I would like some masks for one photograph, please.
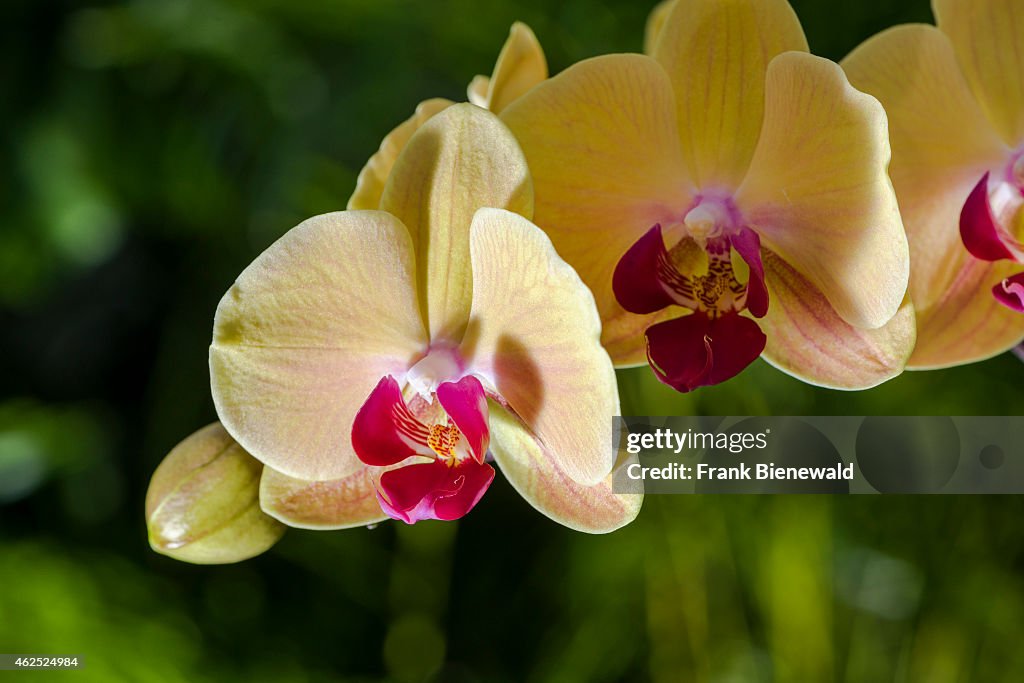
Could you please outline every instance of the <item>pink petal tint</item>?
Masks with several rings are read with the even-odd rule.
[[[406,402],[398,383],[392,375],[382,378],[359,411],[353,423],[352,442],[357,456],[367,465],[383,467],[397,465],[411,456],[428,458],[432,461],[414,461],[381,474],[377,494],[382,510],[391,517],[411,524],[424,519],[454,520],[465,515],[483,496],[494,477],[494,469],[483,461],[489,444],[488,413],[485,390],[479,380],[471,375],[454,382],[441,382],[430,400],[417,396],[415,413]]]
[[[421,449],[412,447],[409,442],[418,443],[421,438],[425,446],[426,427],[413,416],[406,405],[397,381],[389,375],[381,379],[357,414],[353,424],[352,437],[353,448],[362,462],[374,466],[388,466],[398,463],[410,456],[423,453]]]
[[[467,376],[456,382],[446,382],[439,385],[436,394],[439,403],[466,440],[471,454],[476,461],[482,463],[487,450],[489,439],[487,402],[484,390],[479,380],[472,376]]]
[[[972,191],[965,203],[960,218],[960,230],[963,243],[969,252],[976,258],[986,261],[1012,260],[1019,263],[1024,261],[1024,246],[1010,234],[1002,224],[993,208],[990,190],[990,174],[986,173]],[[993,287],[993,294],[1000,303],[1018,312],[1024,312],[1024,272],[1006,279]],[[1016,191],[1021,192],[1019,186]]]
[[[683,273],[666,250],[660,224],[651,228],[621,257],[613,276],[613,291],[620,305],[632,313],[649,314],[675,304],[690,309],[692,314],[651,326],[646,333],[648,361],[659,380],[679,391],[688,392],[698,387],[718,384],[735,376],[760,356],[766,345],[766,338],[755,321],[740,314],[745,310],[758,319],[768,312],[768,297],[758,235],[747,227],[722,229],[718,224],[710,234],[700,236],[696,243],[702,246],[708,257],[707,273]],[[748,266],[750,274],[747,283],[739,283],[732,269],[731,252],[734,248]]]
[[[613,291],[619,304],[627,311],[638,314],[649,314],[667,307],[675,302],[665,282],[676,272],[670,261],[664,246],[661,225],[657,223],[635,243],[621,258],[613,274]]]
[[[731,244],[750,269],[750,276],[747,284],[746,307],[755,317],[760,318],[766,315],[768,308],[768,294],[760,249],[760,239],[756,232],[748,228],[743,228],[730,237]]]
[[[989,198],[989,186],[990,174],[986,173],[972,191],[965,203],[960,217],[960,229],[963,242],[968,251],[978,259],[989,261],[1009,259],[1016,260],[1014,254],[1008,246],[1008,241],[1012,239],[1002,227],[993,212]]]
[[[648,357],[651,366],[659,380],[681,392],[687,392],[702,386],[714,385],[732,378],[760,356],[766,344],[766,337],[756,322],[735,312],[727,313],[712,319],[705,312],[698,312],[654,325],[646,332]]]
[[[1019,313],[1024,313],[1024,273],[1020,273],[1003,280],[993,288],[993,293],[996,299],[1001,303]]]
[[[431,462],[414,464],[385,472],[381,477],[380,486],[377,497],[383,511],[390,516],[410,524],[426,519],[433,519],[449,521],[461,518],[473,508],[487,490],[495,475],[494,467],[471,460],[463,461],[452,466],[440,460]]]

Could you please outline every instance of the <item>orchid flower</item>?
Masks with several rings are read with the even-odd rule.
[[[533,31],[523,22],[514,22],[497,60],[491,76],[477,75],[466,88],[469,102],[499,114],[505,107],[549,76],[545,55]],[[387,179],[399,154],[416,130],[437,113],[452,105],[452,101],[442,98],[434,98],[420,103],[412,116],[390,132],[383,140],[378,151],[371,157],[358,176],[356,188],[347,205],[348,210],[378,208]]]
[[[889,113],[893,154],[891,173],[906,225],[912,265],[910,291],[917,315],[919,341],[908,366],[915,368],[945,367],[984,359],[1011,349],[1024,339],[1024,249],[1020,242],[1024,203],[1024,12],[1018,0],[933,0],[938,27],[920,24],[894,27],[868,40],[842,62],[853,84],[879,98]]]
[[[558,257],[547,237],[525,217],[532,213],[533,187],[524,157],[511,134],[495,115],[465,103],[436,114],[413,134],[394,164],[377,210],[345,211],[311,218],[284,235],[244,270],[217,307],[210,357],[212,395],[226,432],[264,466],[259,500],[264,512],[292,527],[339,528],[367,524],[389,517],[411,523],[425,519],[452,520],[463,516],[475,506],[494,479],[493,460],[516,489],[539,511],[572,528],[590,532],[610,532],[635,518],[642,496],[612,493],[613,446],[610,419],[620,411],[613,367],[600,342],[600,324],[592,296],[574,271]]]
[[[901,372],[914,344],[914,312],[905,297],[908,279],[908,248],[892,186],[886,172],[889,159],[886,115],[877,100],[851,88],[838,64],[810,55],[801,26],[786,0],[687,0],[658,6],[647,26],[649,55],[611,55],[585,60],[533,88],[503,111],[502,118],[517,136],[529,162],[536,189],[535,221],[593,291],[603,323],[603,341],[617,367],[649,363],[660,380],[681,391],[726,381],[762,355],[778,368],[810,382],[843,389],[868,388]]]

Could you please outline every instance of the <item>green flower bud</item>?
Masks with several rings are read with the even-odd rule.
[[[262,511],[259,504],[259,486],[263,465],[236,443],[220,423],[213,423],[187,437],[166,456],[153,475],[146,497],[146,514],[150,545],[156,551],[179,560],[199,564],[233,563],[253,557],[269,549],[283,534],[286,527]]]

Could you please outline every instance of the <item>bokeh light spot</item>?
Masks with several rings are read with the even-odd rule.
[[[988,469],[996,469],[1002,466],[1005,461],[1005,454],[1002,448],[996,445],[988,445],[981,450],[979,454],[979,459],[982,465]]]
[[[939,491],[950,481],[959,464],[960,456],[960,437],[953,420],[944,416],[908,418],[888,416],[866,418],[861,425],[856,438],[856,454],[861,473],[875,489],[884,493],[933,493]]]
[[[411,613],[402,616],[395,620],[389,629],[384,645],[384,660],[390,674],[398,681],[402,683],[426,680],[432,674],[439,670],[444,660],[446,645],[444,635],[434,621],[420,614]]]

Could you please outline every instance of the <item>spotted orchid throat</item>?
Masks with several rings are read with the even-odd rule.
[[[759,357],[767,339],[755,321],[742,313],[761,319],[768,310],[768,299],[758,235],[742,225],[739,213],[731,201],[698,198],[696,205],[686,213],[681,226],[675,226],[676,244],[667,250],[661,224],[655,225],[621,258],[614,273],[613,289],[619,304],[627,311],[638,314],[650,314],[675,304],[693,312],[673,320],[655,324],[646,331],[648,361],[660,380],[682,392],[722,382],[737,374]],[[742,261],[742,269],[748,271],[743,281],[739,280],[733,258],[734,252]]]

